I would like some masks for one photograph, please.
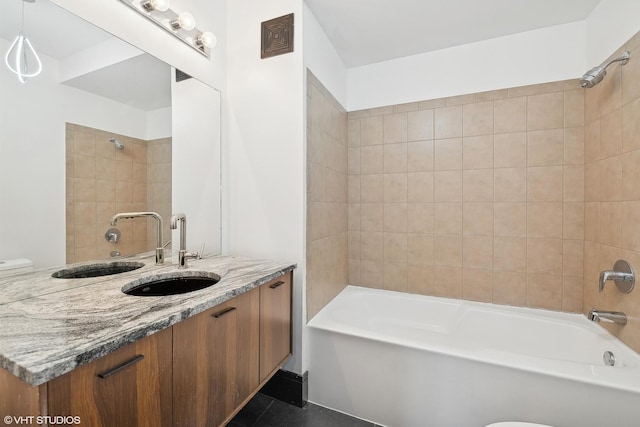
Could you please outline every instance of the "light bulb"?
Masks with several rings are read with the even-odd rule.
[[[170,22],[171,28],[176,31],[181,28],[187,31],[193,30],[196,26],[195,22],[195,18],[189,12],[183,12],[179,14],[178,18]]]
[[[10,47],[5,56],[5,63],[10,70],[17,75],[20,82],[24,83],[27,77],[28,78],[37,76],[42,70],[42,64],[39,57],[27,37],[20,33],[13,42]],[[29,66],[28,57],[35,59],[37,66],[35,72]]]
[[[195,38],[195,42],[196,46],[201,47],[203,46],[210,49],[215,47],[217,44],[217,39],[215,35],[213,33],[209,32],[204,32]]]
[[[155,10],[163,12],[169,9],[170,4],[170,0],[145,0],[141,2],[141,5],[146,11],[150,12]]]

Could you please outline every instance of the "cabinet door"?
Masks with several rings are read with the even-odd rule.
[[[258,386],[259,304],[259,289],[254,289],[193,317],[174,325],[174,425],[184,427],[219,426],[243,404]]]
[[[48,404],[50,416],[80,416],[82,426],[103,427],[170,426],[172,415],[171,351],[172,341],[171,328],[165,330],[138,341],[53,380],[48,383]]]
[[[260,382],[267,378],[284,363],[291,353],[291,329],[292,273],[290,272],[261,286],[260,291]]]

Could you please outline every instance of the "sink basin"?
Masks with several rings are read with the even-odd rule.
[[[220,277],[212,273],[202,273],[197,275],[181,276],[157,278],[158,277],[136,280],[126,285],[122,288],[122,292],[129,295],[140,296],[164,296],[187,293],[207,288],[219,282]]]
[[[132,271],[140,268],[144,266],[144,264],[139,262],[131,262],[115,261],[117,262],[99,263],[79,266],[60,270],[53,273],[51,277],[56,278],[69,279],[76,278],[88,278],[112,275]]]

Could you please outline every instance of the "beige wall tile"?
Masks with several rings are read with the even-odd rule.
[[[407,237],[408,247],[408,262],[411,264],[419,264],[434,265],[434,237],[431,235],[410,233]]]
[[[622,214],[623,202],[604,202],[600,204],[600,222],[599,237],[598,241],[603,244],[615,247],[621,247],[622,225]]]
[[[583,309],[583,279],[574,277],[563,277],[562,282],[562,311],[577,313],[581,313]]]
[[[596,161],[600,159],[600,140],[601,122],[599,119],[589,123],[585,127],[585,162],[588,163]]]
[[[619,155],[623,152],[622,123],[622,109],[616,109],[601,118],[600,154],[601,158],[604,159]]]
[[[407,269],[408,292],[413,293],[427,295],[433,295],[433,266],[413,264],[409,263]]]
[[[380,202],[384,201],[384,174],[378,174],[376,175],[364,175],[358,176],[359,180],[359,188],[360,186],[359,198],[355,201],[370,202]],[[354,201],[351,197],[348,199]],[[351,196],[351,187],[350,189],[350,196]]]
[[[494,173],[493,169],[483,169],[479,170],[463,170],[463,202],[492,202],[494,199]]]
[[[458,235],[462,234],[463,214],[463,203],[434,203],[434,233],[439,234]]]
[[[527,206],[527,237],[540,238],[560,239],[563,235],[563,204],[560,202],[554,202],[552,203],[529,203]]]
[[[372,288],[382,289],[384,282],[384,270],[383,272],[384,265],[381,261],[377,261],[361,259],[360,264],[360,277],[361,283],[365,286]]]
[[[434,196],[434,172],[413,172],[407,174],[408,188],[408,201],[412,203],[426,203],[433,202]]]
[[[527,238],[527,269],[528,273],[542,274],[546,274],[554,276],[562,276],[562,253],[563,243],[562,239],[539,239]]]
[[[451,139],[440,139],[435,141],[435,155],[434,168],[436,171],[445,170],[457,170],[462,169],[462,158],[463,154],[462,147],[462,138],[453,138]]]
[[[383,242],[383,232],[363,232],[361,234],[361,259],[366,260],[379,262],[383,260],[384,247]],[[360,266],[363,268],[362,274],[364,275],[364,263]],[[363,277],[364,282],[364,276]]]
[[[562,92],[549,93],[529,96],[527,99],[527,130],[553,129],[562,128],[564,123],[564,96]]]
[[[465,269],[470,268],[484,269],[489,270],[493,269],[493,245],[494,241],[493,237],[477,236],[463,236],[463,266]]]
[[[434,173],[434,202],[462,202],[463,189],[462,178],[462,170],[458,171],[438,171]]]
[[[493,168],[494,161],[493,144],[493,135],[485,135],[483,136],[465,137],[463,140],[463,169],[476,169]]]
[[[349,119],[348,122],[348,146],[352,147],[356,147],[361,145],[360,140],[361,138],[360,119]]]
[[[556,310],[562,309],[562,277],[539,274],[527,274],[527,306],[537,308]]]
[[[408,229],[408,224],[407,203],[384,203],[384,231],[387,232],[406,233]]]
[[[74,157],[74,172],[76,178],[84,178],[95,179],[96,175],[95,174],[96,166],[95,157],[76,155]]]
[[[432,140],[434,137],[434,112],[431,108],[427,110],[423,110],[411,112],[408,113],[408,141],[417,141]]]
[[[518,97],[494,101],[495,127],[495,133],[504,133],[521,132],[526,130],[526,121],[527,117],[526,110],[527,108],[526,97]]]
[[[350,203],[355,202],[360,202],[361,194],[361,177],[358,175],[352,175],[347,177],[348,191],[348,200]]]
[[[564,127],[583,126],[585,122],[585,117],[584,107],[585,103],[584,94],[584,90],[580,89],[576,89],[576,90],[564,92]]]
[[[600,198],[604,201],[621,201],[623,194],[622,169],[622,155],[609,158],[599,161]]]
[[[526,132],[520,132],[516,133],[512,133],[498,134],[494,135],[494,165],[496,168],[507,167],[515,167],[526,166],[527,162],[527,136]]]
[[[517,168],[504,168],[494,169],[494,198],[496,202],[526,202],[527,188],[527,170],[524,166]]]
[[[527,251],[526,238],[495,237],[494,242],[494,261],[493,268],[497,271],[503,271],[520,272],[525,273],[527,269],[527,262],[526,255]]]
[[[622,157],[623,161],[623,200],[640,200],[640,150],[636,150],[627,153]]]
[[[600,202],[586,202],[585,205],[585,215],[584,213],[585,221],[585,233],[584,235],[585,241],[598,242],[600,233],[599,234],[600,218]]]
[[[434,232],[434,204],[430,203],[409,203],[407,209],[407,217],[408,233],[426,233],[430,234]]]
[[[348,203],[348,231],[361,231],[361,203]]]
[[[348,174],[361,174],[361,151],[360,147],[350,147],[348,150],[348,168],[347,170]]]
[[[622,125],[623,151],[626,152],[640,149],[640,98],[636,99],[623,106],[622,111]]]
[[[465,269],[463,271],[463,299],[484,302],[492,302],[493,277],[493,270]]]
[[[563,240],[563,276],[568,277],[577,277],[581,278],[583,275],[584,242],[581,240]]]
[[[585,204],[581,202],[576,202],[572,203],[563,203],[563,239],[574,239],[583,240],[585,237],[584,231],[585,227]]]
[[[636,251],[640,251],[640,201],[623,202],[622,219],[622,228],[621,245],[624,249]]]
[[[494,271],[493,296],[493,303],[517,306],[526,306],[526,296],[527,278],[525,273]]]
[[[384,202],[407,202],[408,187],[407,180],[407,173],[398,173],[394,174],[384,174]]]
[[[413,172],[434,171],[434,141],[418,141],[416,142],[409,142],[407,152],[408,156],[407,161],[407,168],[409,172]]]
[[[360,121],[360,145],[364,146],[369,145],[378,145],[383,144],[383,117],[379,116],[375,117],[371,117],[363,118]]]
[[[485,102],[463,105],[463,136],[492,135],[494,131],[494,114],[493,101]]]
[[[632,100],[639,99],[640,95],[640,65],[635,61],[628,60],[630,61],[628,63],[620,68],[622,85],[622,103],[625,104]],[[635,48],[631,55],[640,53],[640,49]]]
[[[563,175],[563,170],[562,166],[548,166],[544,167],[530,167],[527,171],[527,200],[530,202],[543,202],[562,201],[563,193],[562,189]]]
[[[360,226],[362,231],[383,231],[384,223],[384,203],[361,203],[361,213]]]
[[[397,113],[383,116],[384,136],[384,143],[386,144],[391,143],[406,142],[407,140],[408,122],[407,113]]]
[[[564,157],[564,133],[563,129],[549,129],[551,130],[530,131],[527,135],[527,162],[529,166],[539,166],[562,165]]]
[[[407,285],[407,263],[391,262],[384,262],[384,280],[383,289],[398,292],[407,292],[408,288]]]
[[[585,142],[584,144],[585,135],[584,126],[568,128],[564,128],[564,164],[584,164],[585,160]]]
[[[362,174],[379,174],[384,172],[384,154],[382,145],[377,145],[375,146],[363,146],[360,150],[360,168]]]
[[[601,182],[600,181],[600,166],[598,161],[593,163],[589,163],[585,165],[585,195],[585,201],[599,201],[600,199]]]
[[[462,236],[452,236],[436,235],[434,238],[434,265],[439,266],[458,267],[462,267],[462,254],[463,250],[462,243]]]
[[[434,118],[435,128],[435,138],[437,139],[462,137],[462,106],[454,106],[452,107],[436,108]]]
[[[450,298],[462,298],[462,269],[459,268],[437,266],[433,268],[434,273],[433,294],[435,296]]]
[[[463,203],[463,235],[488,236],[493,236],[494,232],[493,228],[494,224],[494,207],[493,203]]]
[[[564,191],[563,200],[566,202],[580,202],[584,201],[584,179],[585,171],[583,165],[570,165],[564,166],[563,175],[563,183]]]
[[[397,143],[395,144],[384,145],[383,152],[384,173],[392,173],[407,172],[407,150],[408,148],[406,143]]]
[[[526,203],[496,203],[494,207],[494,232],[495,236],[510,237],[526,237],[526,223],[527,207]]]
[[[408,249],[407,242],[408,237],[406,233],[387,233],[385,232],[383,237],[384,239],[384,261],[407,262],[407,253]]]

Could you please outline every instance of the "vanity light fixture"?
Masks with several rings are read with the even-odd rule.
[[[24,33],[24,3],[28,2],[32,3],[36,0],[22,0],[22,19],[21,30],[14,40],[5,56],[5,62],[10,71],[16,74],[21,83],[25,83],[27,78],[36,77],[42,70],[42,63],[37,53],[29,40]],[[34,61],[36,66],[32,66]]]
[[[216,37],[210,32],[204,32],[196,28],[195,19],[191,13],[185,12],[177,13],[170,8],[170,0],[119,0],[123,3],[127,5],[137,12],[172,34],[209,59],[210,51],[217,43]]]

